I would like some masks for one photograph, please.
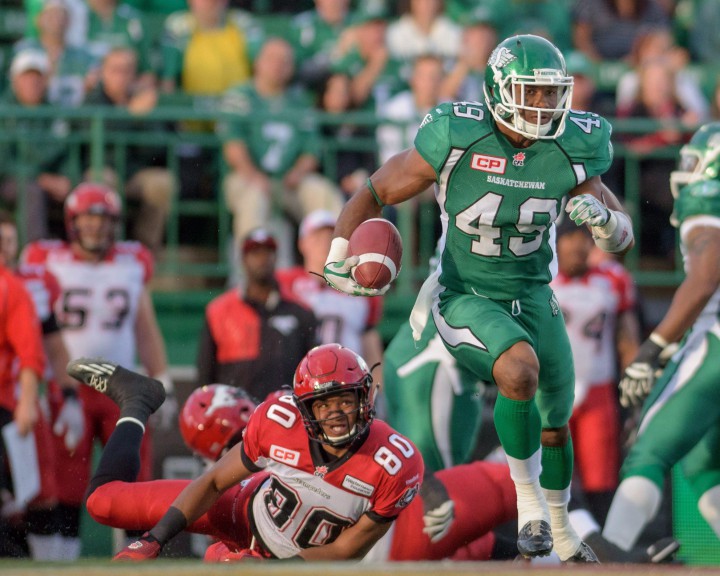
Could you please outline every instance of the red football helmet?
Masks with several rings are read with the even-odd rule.
[[[210,384],[194,390],[185,403],[179,416],[179,422],[181,434],[188,448],[194,452],[213,461],[219,459],[223,452],[239,441],[241,434],[256,406],[244,390],[222,384]]]
[[[375,415],[374,403],[375,395],[371,373],[364,359],[351,350],[338,344],[325,344],[311,349],[301,361],[295,373],[293,395],[294,401],[302,416],[307,432],[311,439],[335,446],[345,446],[369,426]],[[331,438],[326,435],[319,420],[315,419],[312,409],[312,404],[316,400],[343,392],[348,390],[356,391],[359,405],[357,422],[350,433],[340,438]]]
[[[77,230],[74,223],[77,216],[81,214],[100,214],[110,216],[116,223],[120,218],[122,211],[120,197],[113,189],[103,184],[86,182],[79,185],[68,195],[64,205],[64,214],[67,237],[70,241],[79,240]],[[114,229],[112,236],[109,240],[111,245],[114,240]]]

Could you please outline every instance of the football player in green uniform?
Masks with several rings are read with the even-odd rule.
[[[430,313],[441,337],[460,365],[472,371],[481,380],[495,382],[499,390],[494,415],[496,429],[508,459],[518,498],[518,549],[524,557],[547,555],[554,549],[562,561],[597,561],[592,551],[569,526],[567,511],[573,465],[572,445],[567,425],[572,411],[574,384],[572,356],[561,312],[549,284],[554,272],[555,221],[568,194],[566,210],[576,224],[590,226],[597,245],[608,252],[625,253],[634,243],[631,222],[601,178],[612,162],[611,126],[597,114],[570,110],[573,79],[567,75],[564,57],[552,43],[534,35],[520,35],[502,41],[493,52],[485,72],[485,102],[442,103],[431,110],[424,119],[412,147],[390,158],[347,203],[338,221],[324,271],[325,279],[338,290],[357,295],[375,295],[387,290],[361,288],[350,275],[358,257],[347,257],[348,237],[362,221],[379,215],[382,205],[401,203],[434,184],[443,230],[440,264],[421,289],[410,321],[418,338]]]
[[[626,550],[636,542],[643,529],[655,516],[659,508],[665,476],[676,463],[682,461],[683,470],[692,488],[699,498],[698,506],[702,515],[720,539],[720,365],[720,258],[720,122],[713,122],[700,128],[680,151],[679,169],[671,174],[671,189],[675,199],[672,222],[679,230],[686,277],[675,293],[670,307],[663,319],[639,349],[636,359],[626,370],[620,383],[621,401],[625,406],[640,405],[646,397],[637,439],[623,464],[621,472],[622,481],[615,494],[603,533],[606,538]],[[680,346],[656,382],[655,375],[665,350],[674,342],[680,342]]]

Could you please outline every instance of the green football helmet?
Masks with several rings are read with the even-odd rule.
[[[555,139],[563,133],[567,115],[570,109],[572,96],[573,78],[567,74],[565,60],[560,51],[549,40],[533,35],[517,35],[504,40],[494,50],[489,58],[485,73],[484,92],[486,104],[497,122],[528,138],[535,139]],[[555,108],[541,108],[525,105],[525,87],[528,85],[556,86],[558,91]],[[537,117],[537,121],[529,121],[523,115],[528,112]]]
[[[670,185],[673,196],[677,198],[681,187],[691,183],[707,180],[719,179],[720,173],[720,122],[712,122],[704,125],[696,131],[689,142],[681,148],[678,169],[672,172],[670,178]]]

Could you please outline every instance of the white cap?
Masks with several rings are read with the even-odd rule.
[[[299,237],[302,238],[310,233],[322,228],[334,228],[337,220],[336,216],[331,211],[321,209],[320,210],[316,210],[307,215],[301,222],[299,230]]]
[[[14,57],[10,69],[10,75],[12,79],[19,74],[33,70],[45,74],[49,71],[49,62],[46,54],[42,51],[35,49],[27,49],[17,53]]]

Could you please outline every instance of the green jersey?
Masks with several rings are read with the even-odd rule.
[[[672,221],[674,225],[678,227],[689,217],[702,216],[708,216],[720,218],[720,181],[716,180],[703,180],[680,187],[678,196],[675,200],[673,216]]]
[[[527,294],[535,287],[549,283],[554,273],[554,222],[560,213],[563,197],[582,182],[607,170],[612,160],[611,127],[605,119],[593,113],[571,111],[563,134],[555,140],[538,140],[526,148],[514,148],[499,130],[483,103],[442,103],[428,113],[422,123],[415,140],[415,148],[435,170],[438,182],[436,196],[441,212],[443,231],[440,284],[454,292],[472,294],[497,300],[513,300]]]
[[[290,88],[281,95],[269,99],[258,94],[253,83],[249,82],[229,89],[225,94],[222,103],[222,109],[225,114],[222,122],[218,124],[218,133],[223,141],[234,140],[242,140],[247,147],[250,155],[255,164],[270,176],[281,177],[291,168],[300,155],[307,154],[320,157],[320,144],[315,119],[312,114],[308,114],[311,104],[306,93],[298,88]]]

